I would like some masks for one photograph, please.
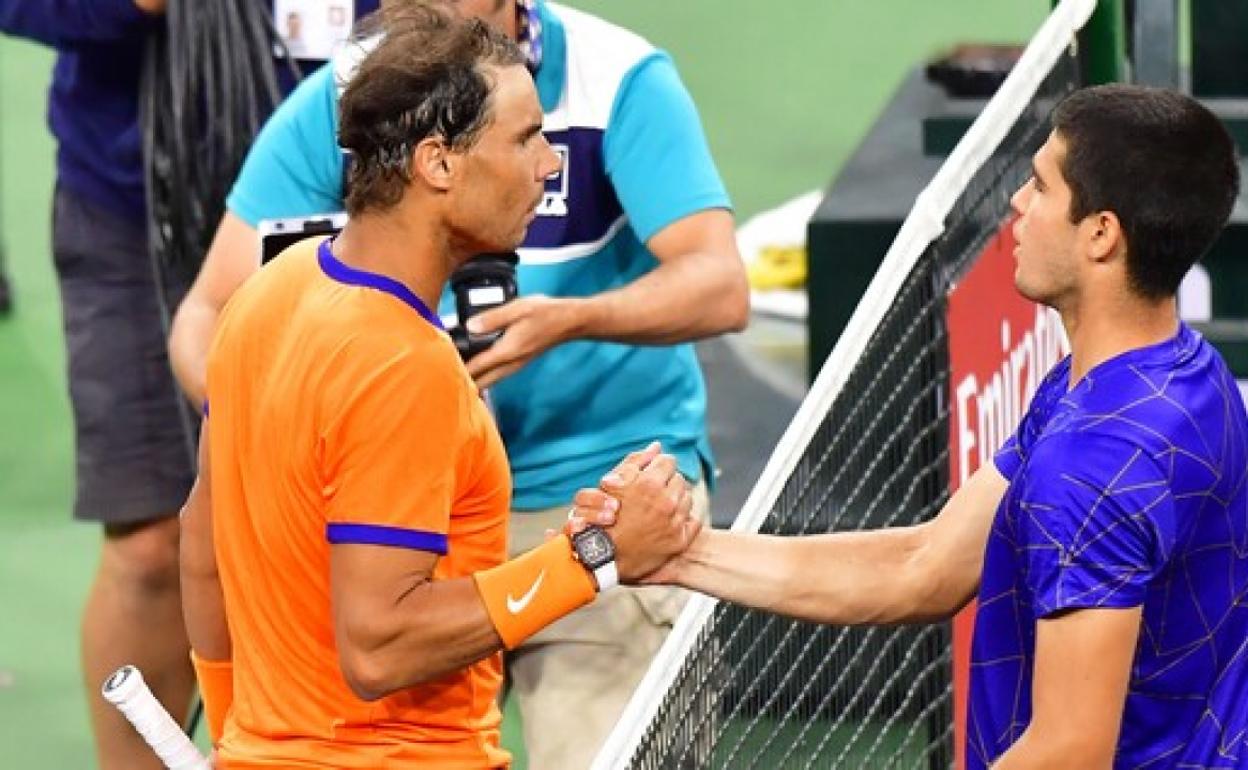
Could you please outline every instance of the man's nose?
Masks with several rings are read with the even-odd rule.
[[[1025,198],[1028,187],[1027,182],[1010,197],[1010,206],[1014,213],[1018,215],[1022,215],[1025,205]]]

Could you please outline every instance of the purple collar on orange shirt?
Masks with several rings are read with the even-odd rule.
[[[413,292],[404,284],[388,276],[361,270],[348,266],[333,255],[331,247],[332,239],[325,239],[318,249],[318,261],[321,268],[328,277],[343,284],[369,287],[393,295],[415,309],[424,319],[441,331],[446,331],[440,318]]]

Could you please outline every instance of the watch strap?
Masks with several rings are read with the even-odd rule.
[[[593,573],[597,583],[599,594],[619,585],[619,576],[616,562],[612,560],[594,570]]]

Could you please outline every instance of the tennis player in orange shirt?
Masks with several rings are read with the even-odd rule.
[[[336,239],[299,243],[270,263],[237,292],[224,311],[210,355],[200,477],[183,514],[182,586],[186,619],[219,767],[436,768],[448,770],[507,767],[510,757],[499,747],[501,652],[622,581],[639,581],[684,547],[698,530],[687,483],[656,445],[627,457],[619,467],[621,523],[608,535],[598,527],[556,537],[520,558],[505,562],[510,479],[505,453],[488,411],[433,309],[450,272],[477,253],[510,251],[520,243],[558,158],[541,135],[542,111],[522,54],[510,40],[478,21],[464,21],[438,5],[389,7],[383,41],[369,54],[341,98],[341,144],[353,153],[347,201],[350,222]]]

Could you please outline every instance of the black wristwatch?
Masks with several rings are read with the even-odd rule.
[[[598,526],[590,526],[571,537],[573,549],[579,561],[594,574],[600,593],[618,585],[618,573],[615,561],[615,550],[613,541],[604,529]]]

